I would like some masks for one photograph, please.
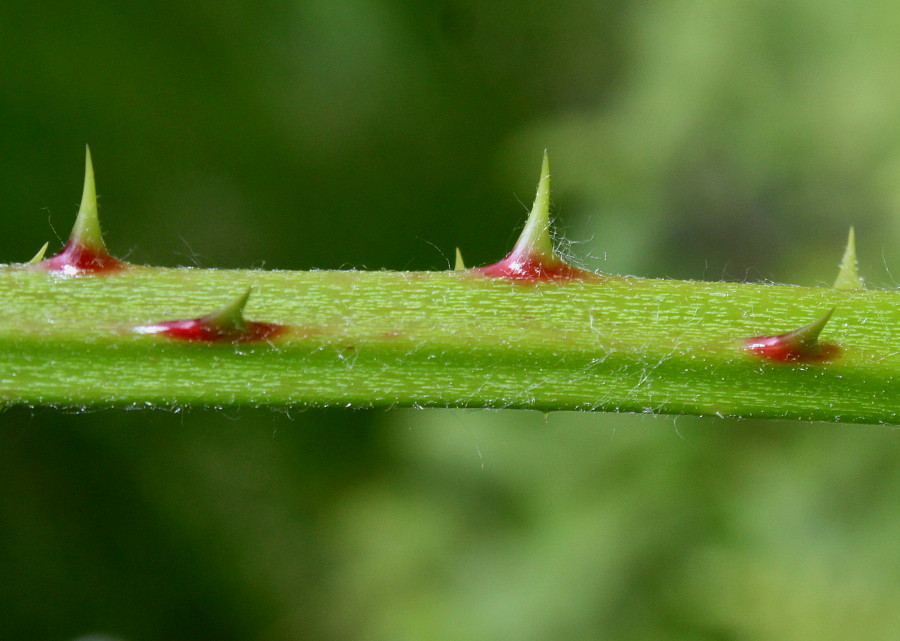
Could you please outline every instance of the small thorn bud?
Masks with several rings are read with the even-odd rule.
[[[245,292],[220,309],[198,318],[167,321],[134,328],[135,333],[146,334],[159,334],[172,338],[186,341],[216,343],[237,343],[263,341],[277,336],[286,330],[284,325],[251,321],[245,319],[243,313],[252,289],[248,287]]]
[[[858,272],[858,267],[856,254],[855,237],[854,227],[850,226],[848,238],[845,250],[840,264],[839,273],[834,283],[833,288],[840,290],[860,290],[865,288],[862,280]]]
[[[833,314],[835,309],[831,309],[813,322],[795,330],[779,335],[753,337],[744,341],[744,348],[748,351],[763,358],[778,362],[795,362],[793,363],[824,361],[832,360],[840,355],[840,349],[837,345],[818,342],[819,335]]]
[[[38,263],[43,259],[49,244],[48,242],[45,242],[32,259],[25,264],[30,265]]]
[[[462,271],[466,269],[463,260],[460,249],[457,246],[455,254],[455,260],[454,271]]]
[[[486,276],[533,282],[550,281],[561,281],[600,278],[597,274],[568,265],[554,251],[550,234],[549,204],[550,188],[549,157],[545,150],[543,158],[541,175],[534,203],[525,226],[513,250],[501,261],[474,270]]]
[[[89,147],[86,146],[85,177],[81,204],[73,229],[63,250],[51,258],[36,264],[41,268],[68,276],[81,274],[114,271],[128,267],[125,263],[112,257],[107,250],[102,238],[99,223],[94,173]]]

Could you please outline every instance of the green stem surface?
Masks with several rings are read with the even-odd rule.
[[[71,406],[295,405],[368,407],[413,406],[498,407],[682,413],[900,424],[899,292],[610,277],[601,281],[530,284],[480,277],[469,272],[245,271],[137,267],[117,273],[68,278],[19,266],[0,267],[0,404]],[[287,324],[291,331],[268,343],[212,344],[181,342],[162,336],[135,333],[133,327],[201,316],[232,300],[249,286],[255,289],[244,312],[248,320]],[[809,323],[834,306],[835,313],[819,338],[842,347],[842,355],[833,362],[794,364],[768,362],[743,350],[740,341],[753,336],[782,333]]]

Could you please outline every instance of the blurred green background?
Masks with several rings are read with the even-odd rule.
[[[0,262],[25,261],[48,239],[54,252],[69,232],[81,193],[83,144],[92,144],[107,243],[116,254],[137,263],[226,267],[444,269],[459,245],[469,265],[495,261],[509,249],[532,198],[543,148],[551,150],[555,211],[571,255],[588,268],[647,276],[824,284],[834,279],[848,225],[856,224],[863,273],[871,285],[895,286],[889,269],[900,269],[900,8],[893,2],[847,3],[827,0],[705,2],[682,0],[532,2],[458,0],[406,3],[383,0],[63,3],[36,0],[0,3],[0,223]],[[900,634],[900,435],[887,427],[535,412],[198,409],[177,413],[9,408],[0,415],[0,639],[63,640],[96,634],[124,640],[680,639],[715,640],[897,639]]]

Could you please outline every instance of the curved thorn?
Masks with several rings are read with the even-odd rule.
[[[48,242],[45,242],[35,255],[25,264],[30,265],[38,263],[43,259],[49,244]]]
[[[201,322],[210,328],[225,334],[234,334],[242,332],[246,326],[246,322],[244,318],[243,312],[252,291],[252,286],[248,286],[244,292],[229,303],[219,309],[200,318]]]
[[[248,287],[243,293],[223,307],[213,312],[197,318],[164,321],[150,325],[135,327],[133,331],[140,334],[155,334],[178,340],[207,343],[237,343],[267,341],[280,335],[287,331],[287,327],[281,324],[249,321],[244,318],[243,312],[253,287]]]
[[[821,332],[832,316],[836,308],[832,308],[812,322],[795,330],[786,333],[782,335],[786,342],[793,342],[799,347],[806,349],[812,348],[818,344],[818,338]]]
[[[841,350],[837,345],[818,342],[819,335],[833,314],[834,307],[815,320],[807,325],[785,333],[777,335],[753,337],[744,341],[744,348],[756,355],[769,360],[780,362],[806,362],[831,360],[839,355]]]

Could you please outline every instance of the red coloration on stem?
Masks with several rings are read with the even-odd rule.
[[[600,278],[598,274],[569,265],[559,258],[553,248],[550,232],[549,207],[550,184],[549,161],[545,150],[541,172],[541,176],[533,206],[520,236],[513,250],[502,260],[496,263],[471,270],[475,273],[494,278],[501,278],[525,283],[556,282],[578,280],[595,280]],[[457,263],[461,266],[461,258],[457,254]]]
[[[217,343],[239,343],[264,341],[275,337],[287,330],[287,326],[277,324],[244,320],[243,311],[253,288],[247,287],[244,293],[222,308],[206,315],[192,319],[166,321],[147,326],[136,327],[133,331],[144,334],[161,334],[170,338],[192,342]]]
[[[88,273],[93,274],[118,271],[128,268],[128,264],[112,257],[104,250],[98,250],[81,244],[71,238],[59,253],[52,257],[36,263],[35,267],[69,276]]]
[[[830,361],[840,356],[841,350],[839,346],[828,343],[822,343],[806,344],[802,341],[798,341],[794,332],[789,332],[784,334],[772,336],[763,336],[746,339],[744,345],[746,350],[760,357],[777,362],[788,363],[798,363]]]
[[[837,345],[818,342],[818,336],[833,314],[833,308],[811,323],[789,332],[777,335],[753,337],[744,341],[744,349],[760,357],[777,362],[786,363],[797,363],[831,361],[840,355],[841,350]]]
[[[249,321],[244,322],[242,327],[224,328],[217,324],[211,323],[206,316],[193,319],[166,321],[147,326],[135,328],[136,332],[144,334],[160,334],[174,339],[192,342],[223,343],[238,343],[262,341],[274,338],[284,333],[288,327],[280,324]]]
[[[571,266],[563,261],[554,257],[548,259],[544,256],[523,254],[514,250],[504,259],[496,263],[470,270],[492,278],[504,278],[516,281],[537,283],[542,282],[553,282],[577,280],[595,280],[601,277],[596,273]]]

